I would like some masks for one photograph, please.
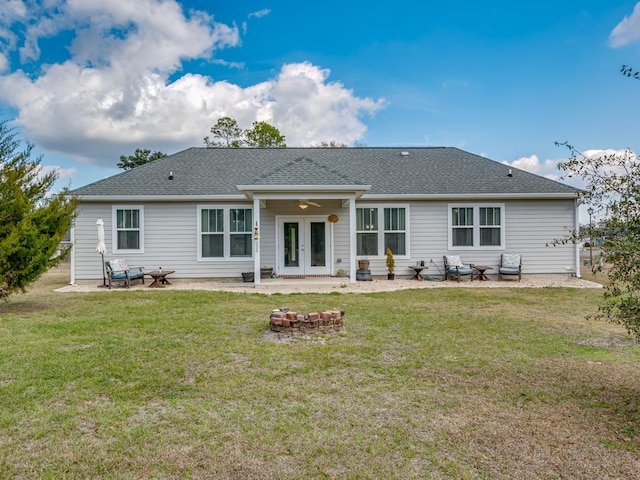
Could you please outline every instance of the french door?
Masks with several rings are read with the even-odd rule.
[[[277,243],[278,253],[278,273],[282,275],[301,275],[330,274],[330,229],[325,217],[301,217],[282,217],[278,219],[278,239]]]

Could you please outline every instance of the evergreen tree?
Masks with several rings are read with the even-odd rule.
[[[210,131],[214,139],[210,140],[208,136],[203,138],[205,147],[227,147],[238,148],[242,146],[244,142],[242,129],[238,125],[235,119],[226,116],[220,118],[213,127],[211,127]]]
[[[116,166],[125,170],[129,170],[134,168],[167,156],[166,154],[160,151],[152,152],[148,149],[140,149],[136,149],[134,154],[127,157],[123,155],[120,157],[120,161]]]
[[[249,147],[262,148],[286,148],[285,138],[276,127],[264,121],[254,122],[251,129],[245,130],[245,142]]]
[[[71,225],[77,203],[76,199],[69,196],[67,188],[55,195],[50,195],[50,190],[57,178],[57,172],[43,173],[40,163],[41,157],[32,159],[34,145],[26,141],[24,146],[3,120],[0,124],[0,299],[5,299],[11,294],[22,291],[50,268],[59,263],[66,254],[66,250],[56,255],[60,243]]]

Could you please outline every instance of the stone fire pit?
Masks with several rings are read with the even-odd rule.
[[[321,312],[312,312],[307,314],[300,312],[291,311],[287,306],[279,309],[275,309],[271,311],[269,325],[271,330],[275,332],[286,333],[299,333],[303,334],[312,333],[328,333],[340,331],[344,325],[344,321],[345,311],[337,308]]]

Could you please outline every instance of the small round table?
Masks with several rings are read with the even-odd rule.
[[[488,276],[484,273],[488,270],[492,270],[492,267],[483,265],[479,265],[471,264],[470,266],[478,272],[476,279],[481,281],[488,280]]]
[[[409,266],[410,269],[414,270],[415,274],[414,273],[413,279],[418,280],[424,280],[423,276],[421,273],[423,270],[429,268],[425,266],[416,265],[418,266]]]

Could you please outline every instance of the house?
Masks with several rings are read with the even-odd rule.
[[[579,274],[579,251],[574,245],[547,246],[578,226],[577,189],[452,147],[426,148],[289,148],[275,149],[191,148],[74,190],[80,201],[72,237],[73,246],[71,282],[102,278],[102,264],[96,249],[96,221],[103,218],[108,258],[125,257],[130,265],[175,270],[174,278],[240,277],[242,272],[258,271],[261,265],[273,266],[277,275],[298,278],[335,275],[339,269],[345,269],[351,282],[356,282],[356,259],[368,258],[372,275],[385,275],[385,250],[388,245],[395,255],[397,276],[413,274],[408,267],[424,260],[430,275],[440,272],[443,254],[459,254],[464,261],[496,267],[501,253],[523,253],[525,274],[566,274],[568,268]]]

